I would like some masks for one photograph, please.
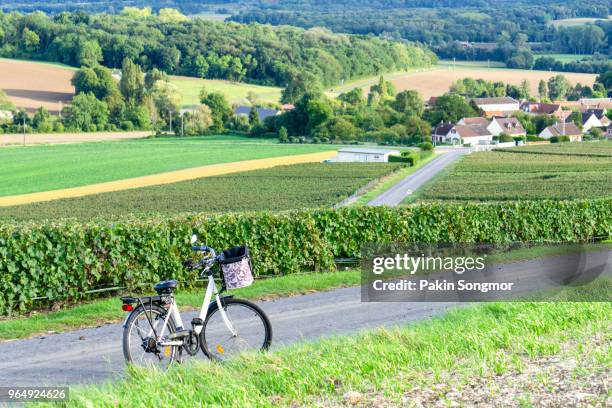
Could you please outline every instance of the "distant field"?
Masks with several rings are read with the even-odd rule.
[[[599,20],[603,20],[604,19],[596,18],[568,18],[570,19],[566,19],[554,20],[551,23],[551,24],[558,27],[563,26],[567,27],[571,26],[575,26],[582,25],[589,23],[592,23]],[[608,19],[612,19],[612,16],[609,16]]]
[[[278,103],[281,95],[281,88],[254,85],[250,84],[220,80],[213,80],[174,76],[170,80],[176,85],[183,96],[182,103],[185,106],[200,104],[199,95],[200,91],[203,86],[210,92],[219,92],[224,94],[230,103],[243,104],[248,103],[246,99],[249,92],[254,92],[262,102],[274,103]]]
[[[592,86],[597,75],[589,74],[527,70],[496,68],[489,68],[477,66],[458,66],[452,69],[452,66],[442,65],[439,69],[410,73],[390,79],[398,91],[409,89],[417,90],[426,99],[432,96],[438,96],[448,91],[451,84],[460,79],[470,77],[475,79],[479,78],[492,81],[501,81],[519,86],[523,80],[529,81],[531,93],[537,96],[539,80],[547,80],[555,75],[562,74],[573,84],[579,83]]]
[[[462,61],[458,60],[453,62],[452,60],[440,60],[438,64],[439,67],[449,68],[456,67],[481,68],[506,68],[506,64],[502,62],[496,61]]]
[[[331,206],[341,201],[372,180],[383,176],[397,169],[399,165],[391,164],[345,163],[313,163],[277,167],[222,176],[203,178],[190,181],[158,186],[128,190],[12,207],[0,208],[0,219],[22,220],[51,219],[72,217],[83,219],[99,217],[107,218],[128,214],[141,213],[150,213],[171,214],[193,212],[266,211]]]
[[[535,57],[533,58],[547,57],[554,58],[554,59],[564,63],[577,61],[586,58],[590,56],[588,55],[572,54],[537,54],[533,56]]]
[[[59,64],[5,59],[0,59],[0,89],[4,90],[16,107],[33,111],[41,106],[43,106],[53,113],[57,113],[60,106],[60,101],[65,104],[70,102],[74,93],[74,89],[70,82],[76,68],[74,68]]]
[[[598,142],[596,143],[578,143],[544,146],[527,146],[518,153],[507,151],[474,153],[465,157],[447,173],[424,189],[420,196],[421,200],[488,201],[591,198],[612,195],[612,142]]]
[[[256,140],[234,136],[206,136],[180,139],[174,138],[161,138],[61,145],[44,145],[0,148],[0,171],[2,178],[0,185],[0,196],[6,196],[52,190],[141,176],[211,164],[312,153],[333,150],[333,145],[289,145],[279,144],[274,141]]]

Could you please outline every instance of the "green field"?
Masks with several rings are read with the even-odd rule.
[[[159,138],[106,142],[57,145],[44,145],[0,148],[0,172],[2,179],[0,186],[0,196],[5,196],[73,187],[182,169],[204,165],[318,152],[333,150],[333,145],[300,145],[280,144],[275,141],[247,138],[235,136],[204,136],[188,138]]]
[[[171,79],[171,83],[176,85],[182,96],[182,105],[187,106],[200,104],[199,94],[202,87],[206,88],[208,92],[219,92],[225,95],[231,104],[248,104],[246,98],[249,92],[253,92],[259,99],[263,103],[279,103],[281,92],[281,88],[276,87],[262,86],[237,82],[233,82],[222,80],[202,79],[174,76]]]
[[[341,201],[369,182],[397,170],[400,166],[396,164],[354,163],[312,163],[284,166],[170,184],[87,196],[78,198],[57,200],[13,207],[0,208],[0,219],[15,221],[38,220],[73,217],[83,219],[100,217],[107,218],[133,213],[158,213],[170,215],[178,213],[193,212],[268,211],[331,206]]]
[[[562,27],[560,26],[566,27],[582,25],[589,23],[594,23],[595,21],[604,20],[600,18],[584,17],[582,18],[572,18],[556,20],[552,20],[551,24],[557,27]],[[612,15],[607,18],[611,19]]]
[[[612,143],[600,142],[537,146],[529,146],[512,150],[474,153],[464,158],[450,170],[423,189],[418,198],[424,200],[481,201],[526,200],[592,198],[612,195]]]
[[[454,67],[477,68],[506,68],[506,64],[502,62],[496,61],[469,61],[457,60],[453,62],[452,60],[441,60],[438,62],[438,66],[444,68]]]
[[[587,58],[591,57],[591,55],[577,54],[538,54],[534,56],[536,59],[540,57],[548,57],[553,58],[558,61],[565,63],[578,61]]]

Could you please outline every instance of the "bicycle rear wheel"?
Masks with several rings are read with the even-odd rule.
[[[179,346],[162,346],[158,344],[152,331],[149,318],[158,335],[164,338],[168,336],[176,331],[174,321],[170,315],[165,330],[160,334],[167,311],[163,308],[156,305],[145,305],[145,307],[140,306],[134,310],[129,317],[124,329],[123,338],[123,350],[124,356],[127,362],[135,365],[144,366],[156,366],[165,370],[175,360],[179,358]]]
[[[219,360],[226,360],[242,352],[268,350],[272,340],[272,328],[268,318],[258,306],[246,300],[230,298],[222,299],[223,309],[235,333],[231,332],[223,319],[216,302],[210,308],[200,336],[201,349],[209,358]]]

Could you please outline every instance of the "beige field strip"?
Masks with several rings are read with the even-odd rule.
[[[0,197],[0,207],[4,207],[67,198],[72,198],[95,194],[159,185],[168,184],[200,178],[268,168],[281,165],[320,162],[335,156],[338,153],[334,150],[324,152],[242,161],[209,165],[162,173],[83,186],[28,194]]]

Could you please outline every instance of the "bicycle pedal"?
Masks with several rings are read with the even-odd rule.
[[[182,330],[170,334],[168,337],[168,338],[172,340],[179,339],[189,336],[190,332],[189,330]]]

